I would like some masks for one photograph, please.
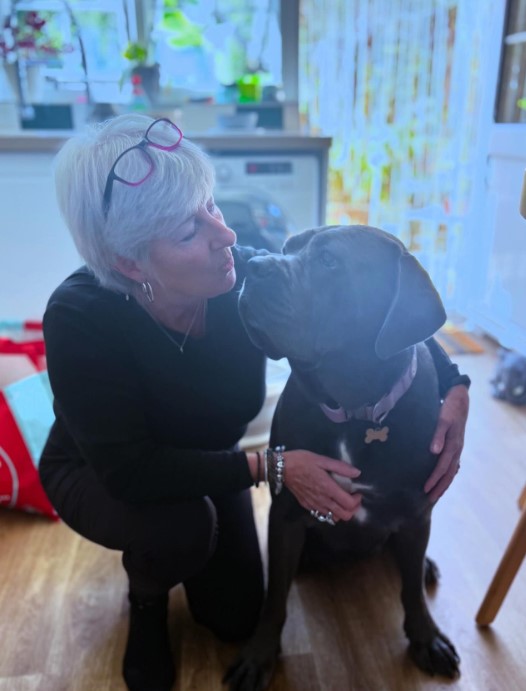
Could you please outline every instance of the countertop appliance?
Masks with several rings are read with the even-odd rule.
[[[237,199],[238,209],[244,204],[252,207],[254,215],[267,224],[273,223],[283,229],[286,235],[323,224],[325,220],[325,192],[326,180],[322,172],[322,163],[319,152],[294,152],[290,151],[276,152],[254,151],[240,152],[225,151],[221,152],[210,152],[216,171],[216,197],[220,207],[222,199],[227,218]],[[272,232],[269,227],[268,238],[271,242],[280,235],[277,226]]]
[[[253,247],[257,249],[263,248],[273,252],[280,252],[283,245],[291,231],[291,227],[280,205],[270,196],[261,190],[232,186],[223,186],[215,190],[215,202],[222,212],[226,224],[236,232],[238,244]]]

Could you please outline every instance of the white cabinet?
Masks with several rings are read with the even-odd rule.
[[[489,146],[486,174],[486,193],[482,203],[482,212],[479,217],[478,238],[474,237],[472,244],[471,260],[473,264],[474,292],[470,316],[472,320],[505,346],[526,354],[526,221],[519,213],[522,182],[526,165],[526,125],[516,124],[493,125]]]
[[[60,216],[56,202],[51,166],[53,155],[49,153],[0,153],[0,199],[1,219],[0,242],[0,319],[38,319],[42,317],[47,300],[54,288],[81,263],[69,233]]]
[[[481,114],[486,123],[487,140],[481,143],[479,151],[479,176],[474,182],[477,192],[468,235],[465,290],[468,308],[466,312],[472,321],[505,346],[526,355],[526,222],[519,212],[522,183],[526,166],[526,111],[520,98],[524,91],[526,68],[526,0],[508,0],[508,2],[494,5],[495,20],[492,25],[495,49],[486,77],[486,95]]]

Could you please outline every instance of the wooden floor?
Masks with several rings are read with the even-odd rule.
[[[488,382],[494,369],[494,352],[478,355],[456,356],[457,363],[473,378],[471,412],[461,472],[435,509],[429,555],[436,560],[442,573],[441,584],[429,599],[433,616],[455,644],[462,658],[462,677],[454,682],[430,679],[409,663],[402,629],[397,576],[387,558],[376,558],[348,567],[338,573],[303,576],[294,583],[289,602],[289,615],[283,638],[283,656],[272,689],[276,691],[408,691],[444,689],[478,691],[521,691],[526,689],[526,563],[521,569],[491,629],[478,630],[473,617],[519,516],[516,501],[526,480],[526,411],[491,399]],[[118,555],[79,538],[64,525],[4,509],[0,513],[0,691],[117,691],[125,689],[119,674],[126,635],[126,583]],[[171,593],[171,630],[177,667],[177,691],[209,691],[221,689],[221,674],[236,653],[236,647],[218,643],[209,633],[191,622],[179,587]],[[264,488],[254,494],[263,550],[265,546],[265,519],[268,503]]]

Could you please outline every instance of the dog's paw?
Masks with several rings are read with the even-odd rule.
[[[453,645],[446,636],[438,630],[429,642],[411,642],[409,649],[410,654],[413,660],[418,667],[432,676],[437,675],[441,675],[450,678],[454,678],[460,675],[460,668],[459,670],[460,659]]]
[[[275,648],[263,650],[255,647],[249,644],[242,651],[238,657],[228,669],[223,678],[223,683],[228,685],[229,691],[264,691],[269,685],[274,673],[279,651],[279,645]]]

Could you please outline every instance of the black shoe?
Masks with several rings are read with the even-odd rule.
[[[175,673],[168,633],[167,623],[168,599],[167,595],[149,599],[141,599],[130,593],[129,597],[130,605],[129,632],[123,664],[123,675],[129,691],[170,691],[174,683]]]

